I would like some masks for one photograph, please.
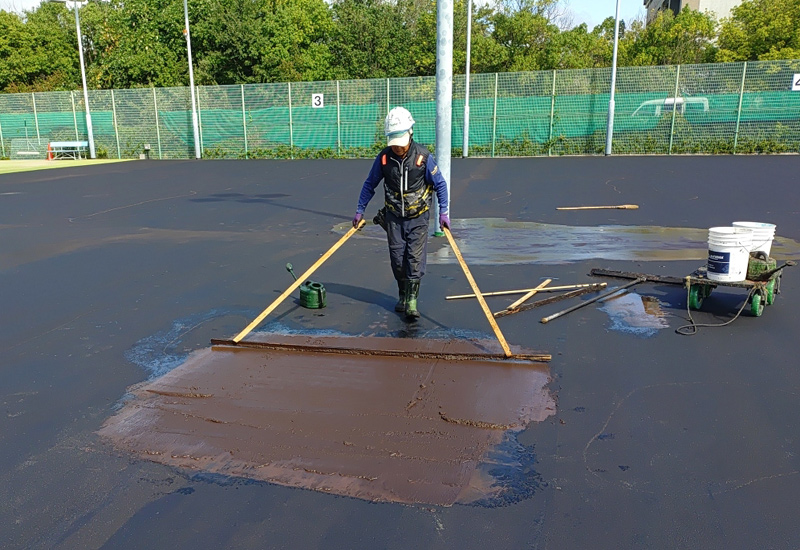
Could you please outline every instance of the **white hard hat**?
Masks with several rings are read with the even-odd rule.
[[[413,132],[412,128],[415,122],[410,112],[406,109],[402,107],[394,107],[387,115],[385,121],[385,134],[388,139],[388,145],[404,147],[409,143],[411,135]]]

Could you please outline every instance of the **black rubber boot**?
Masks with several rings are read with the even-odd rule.
[[[396,312],[406,312],[406,286],[407,280],[397,280],[399,295],[399,299],[394,308]]]
[[[415,321],[421,316],[417,308],[417,302],[420,284],[420,279],[415,280],[407,280],[405,288],[405,307],[406,319],[410,321]]]

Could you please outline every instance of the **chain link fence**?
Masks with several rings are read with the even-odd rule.
[[[618,68],[613,143],[614,154],[687,154],[776,153],[800,151],[800,60],[716,64]],[[435,77],[197,87],[197,106],[201,150],[205,158],[269,158],[370,157],[384,146],[383,119],[390,108],[399,104],[408,108],[416,119],[415,139],[433,149],[435,138]],[[551,155],[603,155],[605,145],[611,68],[471,75],[470,85],[469,156],[496,157]],[[179,159],[194,158],[191,98],[189,87],[89,91],[89,104],[98,157]],[[0,155],[12,158],[46,158],[48,142],[88,140],[83,94],[75,91],[0,95]],[[465,92],[465,75],[456,75],[453,85],[452,141],[454,156],[462,152]]]

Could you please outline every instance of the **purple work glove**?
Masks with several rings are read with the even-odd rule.
[[[444,227],[450,229],[450,221],[449,217],[447,213],[441,213],[439,217],[439,222],[441,227]]]
[[[358,227],[363,218],[363,214],[361,213],[356,213],[352,221],[353,228],[354,227]]]

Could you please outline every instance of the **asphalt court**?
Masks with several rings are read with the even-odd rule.
[[[143,548],[250,548],[792,548],[800,546],[796,522],[800,484],[800,428],[795,420],[800,397],[800,374],[794,341],[800,327],[800,269],[786,269],[777,298],[758,319],[745,314],[728,325],[681,337],[674,330],[688,322],[685,288],[647,282],[617,300],[593,304],[543,325],[539,319],[573,304],[569,300],[497,320],[509,344],[550,353],[548,389],[555,402],[555,413],[514,435],[515,481],[525,487],[513,501],[463,505],[379,503],[149,461],[119,449],[96,433],[143,387],[184,363],[190,353],[207,349],[212,338],[231,338],[293,282],[286,263],[299,275],[335,242],[351,219],[370,160],[220,161],[141,161],[0,175],[0,308],[2,319],[0,377],[0,546],[11,548]],[[681,277],[702,265],[704,230],[740,220],[776,223],[775,258],[800,260],[797,155],[780,156],[576,157],[517,159],[453,159],[451,184],[453,233],[482,291],[533,287],[548,277],[556,284],[622,281],[587,275],[595,267]],[[396,291],[381,234],[368,227],[338,250],[312,277],[327,288],[327,308],[305,310],[291,297],[257,330],[417,339],[493,338],[488,322],[474,300],[444,300],[471,290],[442,238],[431,238],[429,267],[420,292],[421,321],[410,326],[393,311]],[[741,290],[718,288],[692,316],[697,323],[720,324],[732,319],[745,296]],[[557,211],[558,206],[638,204],[638,210]],[[486,298],[493,311],[509,304],[514,297]],[[640,228],[638,241],[620,235],[619,226]],[[642,242],[659,254],[632,254]],[[368,207],[368,219],[378,207],[379,194]]]

